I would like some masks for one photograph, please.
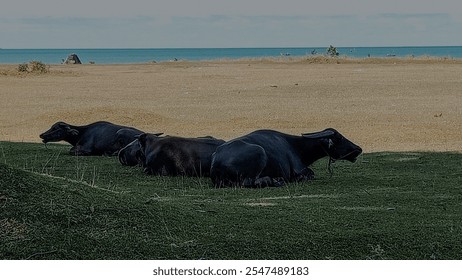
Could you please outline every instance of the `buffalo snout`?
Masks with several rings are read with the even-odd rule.
[[[358,157],[362,152],[362,150],[359,146],[353,150],[350,155],[348,155],[345,159],[351,162],[356,162],[356,161]]]
[[[45,132],[39,135],[39,136],[42,140],[42,142],[46,144],[47,143],[52,141],[52,140],[49,133],[47,132]]]
[[[356,161],[358,157],[362,152],[362,148],[353,143],[349,143],[348,148],[342,153],[338,159],[341,159],[349,161],[353,163],[356,162]]]

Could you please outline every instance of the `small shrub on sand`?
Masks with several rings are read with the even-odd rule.
[[[30,68],[30,72],[37,73],[47,73],[49,70],[49,66],[45,64],[40,61],[31,61],[29,64]]]
[[[49,66],[40,61],[31,61],[31,62],[18,65],[17,70],[20,73],[36,73],[41,74],[50,72],[49,71]]]

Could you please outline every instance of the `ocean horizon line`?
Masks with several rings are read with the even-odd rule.
[[[314,49],[312,48],[320,49],[324,48],[327,49],[331,46],[344,49],[347,48],[441,48],[439,47],[447,48],[462,47],[462,45],[399,45],[367,46],[340,46],[330,45],[328,46],[281,46],[259,47],[66,47],[58,48],[52,47],[46,48],[42,47],[34,48],[0,48],[0,50],[152,50],[150,49],[156,50],[157,49],[161,50],[166,49]]]
[[[71,54],[75,53],[83,63],[112,64],[122,64],[171,61],[180,60],[192,61],[209,60],[254,58],[275,57],[300,57],[327,54],[328,47],[272,47],[258,48],[251,47],[247,48],[85,48],[47,49],[0,49],[0,64],[23,63],[34,61],[39,61],[49,64],[57,64],[61,63]],[[339,56],[345,56],[355,58],[378,57],[419,57],[423,56],[434,57],[462,58],[462,46],[435,46],[387,47],[383,46],[381,47],[336,47]]]

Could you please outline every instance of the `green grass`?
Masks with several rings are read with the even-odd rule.
[[[318,178],[307,183],[291,184],[281,188],[246,189],[234,188],[214,189],[208,178],[159,177],[146,175],[138,168],[123,167],[114,157],[75,157],[68,155],[69,146],[22,143],[0,142],[0,259],[462,259],[462,253],[462,154],[446,153],[376,153],[362,155],[356,164],[335,162],[333,177],[328,174],[325,159],[312,166]]]

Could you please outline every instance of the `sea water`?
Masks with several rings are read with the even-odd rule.
[[[327,48],[323,47],[307,47],[305,48],[180,48],[158,49],[0,49],[0,64],[9,64],[24,63],[32,61],[39,61],[49,64],[60,64],[66,59],[68,55],[74,53],[78,55],[82,63],[113,64],[119,64],[157,62],[181,60],[197,61],[202,60],[232,59],[251,58],[274,57],[296,57],[326,54]],[[431,47],[342,47],[336,48],[340,56],[360,58],[369,57],[419,57],[423,56],[455,58],[462,58],[462,46],[445,46],[437,47],[433,46]]]

